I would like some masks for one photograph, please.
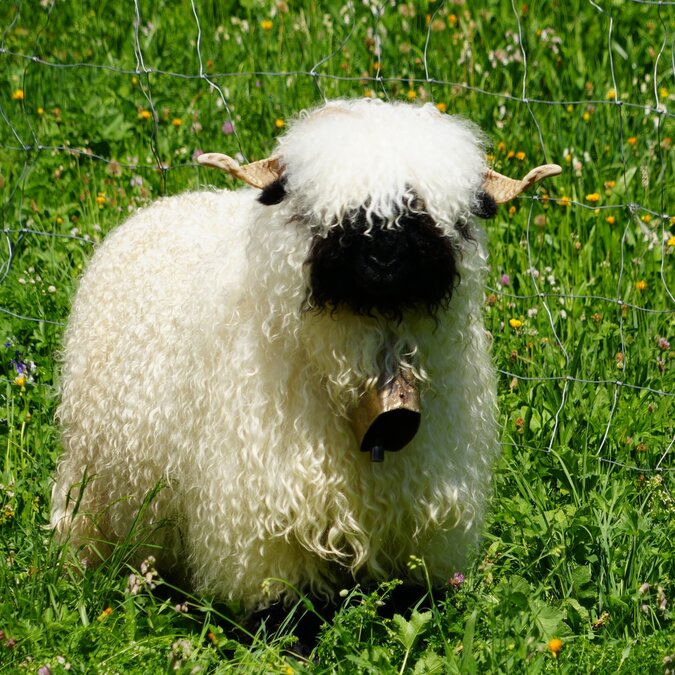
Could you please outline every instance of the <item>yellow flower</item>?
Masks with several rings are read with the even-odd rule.
[[[436,108],[442,113],[445,113],[447,110],[447,104],[443,102],[440,102],[435,104]]]
[[[497,150],[501,151],[499,152],[504,152],[506,149],[506,144],[502,141],[500,141],[497,145]]]
[[[664,87],[660,87],[659,90],[659,96],[662,98],[667,98],[669,94],[668,90]]]
[[[526,154],[524,152],[520,151],[518,152],[517,152],[515,156],[516,158],[517,159],[521,161],[525,159],[526,158]]]
[[[138,84],[138,79],[135,75],[131,77],[131,82],[133,86],[137,86]]]
[[[16,385],[22,388],[25,386],[26,382],[26,377],[23,375],[19,375],[15,378],[14,382]]]
[[[652,217],[650,214],[645,214],[641,216],[641,220],[646,223],[648,223],[651,221]]]
[[[632,146],[635,146],[637,143],[637,138],[633,136],[632,136],[627,139],[627,143]]]
[[[562,640],[558,638],[554,638],[549,641],[547,647],[550,652],[554,658],[557,658],[561,650],[562,650],[563,644]]]
[[[458,17],[454,14],[450,14],[447,19],[450,26],[454,26],[456,25],[458,21]]]
[[[507,159],[511,159],[515,156],[515,152],[511,150],[512,151],[509,151],[507,155]]]
[[[57,224],[60,225],[63,223],[63,219],[59,216],[57,216],[56,221]]]
[[[105,194],[100,192],[97,196],[95,200],[98,206],[104,206],[107,200]]]
[[[182,125],[182,120],[179,118],[173,118],[171,123],[174,127],[178,127]]]
[[[582,119],[585,121],[589,121],[591,115],[590,112],[586,111],[582,114]]]
[[[574,109],[574,108],[571,104],[569,105],[568,105],[566,109],[568,113],[572,113]]]
[[[586,195],[586,200],[592,203],[596,203],[600,200],[600,196],[599,193],[593,193]]]
[[[511,318],[509,321],[509,325],[514,329],[518,329],[522,327],[523,323],[521,320],[515,318]]]
[[[562,196],[558,201],[559,205],[565,207],[569,206],[571,202],[571,198],[567,196]]]
[[[12,100],[16,100],[19,101],[24,100],[25,96],[24,90],[20,89],[16,89],[16,90],[12,92],[11,96]]]
[[[671,236],[667,241],[667,245],[670,247],[675,247],[675,236]]]
[[[638,291],[645,291],[648,285],[647,282],[643,279],[641,279],[636,282],[635,286]]]
[[[148,120],[152,117],[152,113],[150,111],[143,109],[141,109],[138,114],[139,119]]]
[[[277,118],[274,123],[276,128],[280,129],[284,127],[285,126],[285,122],[283,119],[279,118]]]
[[[616,93],[614,89],[610,89],[607,94],[607,98],[610,100],[615,100],[616,98]]]
[[[407,99],[411,101],[416,99],[417,95],[417,94],[413,89],[409,89],[407,93]]]
[[[44,109],[42,107],[38,107],[36,113],[41,116],[44,115]]]
[[[112,608],[108,607],[103,610],[101,614],[99,615],[98,620],[100,622],[104,621],[112,612]]]
[[[510,216],[513,216],[516,212],[516,207],[512,205],[510,207],[508,212]]]
[[[266,20],[262,20],[260,24],[262,29],[265,31],[270,31],[273,27],[273,21],[269,19],[264,19]]]
[[[614,216],[609,216],[606,218],[606,222],[611,225],[613,225],[614,224],[616,220]]]

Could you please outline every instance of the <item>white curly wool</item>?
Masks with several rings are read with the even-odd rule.
[[[407,566],[411,554],[423,558],[433,584],[443,585],[462,566],[479,537],[490,490],[491,464],[498,452],[495,378],[481,316],[486,258],[483,236],[470,213],[486,169],[480,134],[473,125],[426,107],[368,101],[330,102],[293,123],[275,149],[285,168],[287,197],[277,205],[263,206],[252,189],[190,193],[163,199],[140,211],[108,237],[94,255],[77,292],[65,338],[59,416],[65,449],[53,491],[52,524],[89,565],[133,531],[131,540],[162,547],[152,551],[161,567],[184,571],[194,588],[240,604],[249,611],[293,596],[292,587],[329,597],[349,582],[418,575]],[[319,313],[302,309],[308,282],[307,257],[312,238],[334,226],[350,210],[363,206],[388,218],[412,188],[440,228],[462,250],[457,262],[461,279],[448,308],[434,317],[406,309],[401,322],[339,310]],[[377,378],[382,357],[410,364],[421,386],[422,420],[419,432],[409,445],[376,464],[360,451],[347,415],[365,386]],[[159,492],[135,523],[143,499],[160,483]],[[456,223],[469,223],[473,240],[460,236]]]

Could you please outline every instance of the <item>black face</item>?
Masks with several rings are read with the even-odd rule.
[[[314,238],[306,264],[310,267],[310,287],[307,298],[307,306],[318,311],[345,308],[358,315],[372,315],[377,313],[386,317],[400,320],[404,309],[422,308],[433,315],[450,301],[453,289],[459,281],[457,258],[459,253],[448,238],[442,235],[429,215],[421,212],[406,211],[399,215],[395,226],[387,228],[386,223],[377,218],[371,218],[371,223],[367,223],[365,209],[361,208],[329,232],[328,237],[318,235]]]
[[[454,289],[460,281],[458,262],[460,254],[459,246],[443,235],[431,217],[425,213],[420,199],[411,199],[391,225],[382,218],[371,216],[369,223],[365,207],[355,211],[328,232],[327,236],[315,235],[305,264],[309,267],[310,284],[305,302],[306,309],[320,312],[346,309],[358,315],[379,315],[400,321],[404,310],[421,309],[432,316],[449,304]],[[258,199],[265,205],[279,204],[286,197],[285,180],[281,178],[265,188]],[[476,215],[483,218],[494,217],[497,208],[493,199],[481,190],[476,197],[474,210]],[[465,240],[473,240],[467,223],[459,223],[457,229]]]

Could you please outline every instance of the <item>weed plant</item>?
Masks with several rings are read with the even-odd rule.
[[[260,1],[125,2],[75,0],[5,1],[0,5],[0,194],[3,244],[0,265],[0,671],[21,673],[304,672],[332,673],[675,673],[675,636],[672,607],[675,592],[674,405],[675,190],[673,44],[675,9],[670,4],[623,0],[499,2],[365,0],[356,3]],[[60,450],[54,418],[60,341],[74,289],[94,246],[133,210],[166,193],[235,183],[195,164],[199,151],[220,151],[251,160],[266,156],[291,115],[325,97],[368,96],[424,102],[471,118],[489,133],[492,166],[517,178],[546,160],[563,165],[563,175],[507,206],[487,226],[492,265],[484,307],[498,369],[503,455],[496,469],[493,507],[484,542],[473,565],[417,606],[385,619],[380,608],[397,583],[394,579],[377,589],[346,588],[336,617],[323,628],[312,655],[291,656],[294,628],[303,614],[317,611],[307,598],[291,611],[280,629],[245,634],[231,609],[176,589],[158,575],[150,558],[139,571],[126,566],[124,546],[104,567],[83,573],[47,530],[51,475]]]

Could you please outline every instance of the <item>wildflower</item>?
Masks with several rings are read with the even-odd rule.
[[[101,622],[108,618],[112,613],[112,608],[108,607],[106,607],[101,613],[98,618],[98,621]]]
[[[666,351],[670,349],[670,344],[668,340],[666,338],[662,337],[658,337],[657,340],[657,345],[661,350]]]
[[[285,125],[285,121],[283,119],[279,118],[277,118],[274,123],[276,128],[278,129],[282,129]]]
[[[636,282],[635,286],[638,291],[645,291],[648,285],[647,282],[643,279],[641,279]]]
[[[516,330],[522,327],[523,323],[521,320],[515,318],[511,318],[509,321],[509,326],[510,324],[511,328],[516,329]]]
[[[519,161],[523,161],[526,157],[526,155],[524,152],[520,151],[518,152],[517,152],[515,156]]]
[[[232,122],[233,121],[228,120],[223,123],[223,124],[221,128],[221,132],[226,135],[229,135],[234,133],[234,126]]]
[[[600,196],[599,193],[593,193],[586,195],[586,200],[592,203],[596,203],[600,200]]]
[[[558,638],[552,638],[547,645],[548,650],[549,650],[554,658],[557,658],[563,646],[562,640]]]
[[[412,101],[416,99],[417,95],[417,94],[413,89],[409,89],[411,90],[408,90],[407,95],[408,100]]]
[[[627,143],[632,146],[635,146],[637,143],[637,138],[633,136],[627,139]]]
[[[512,159],[515,155],[515,151],[512,150],[507,153],[507,159]]]
[[[285,674],[286,675],[293,675],[295,671],[294,670],[291,666],[287,666],[284,672]]]
[[[440,102],[435,104],[436,108],[442,113],[445,113],[447,110],[447,104],[443,102]]]
[[[582,115],[582,119],[587,122],[590,118],[590,113],[589,111],[585,111]]]
[[[16,90],[12,92],[11,97],[12,100],[20,101],[24,100],[25,96],[24,90],[20,89],[16,89]]]
[[[99,192],[95,199],[96,202],[98,206],[104,206],[106,203],[107,199],[105,193]]]
[[[27,380],[25,375],[19,375],[15,378],[14,383],[22,389],[24,389]]]
[[[606,218],[606,222],[611,225],[615,224],[616,220],[616,218],[615,217],[610,215]]]
[[[510,283],[510,278],[508,274],[503,274],[500,280],[500,284],[503,286],[508,286]]]
[[[173,118],[171,124],[175,127],[180,127],[182,124],[182,120],[179,118]]]
[[[457,590],[464,584],[465,578],[463,574],[456,572],[453,576],[448,582],[449,586],[455,590]]]
[[[45,115],[44,114],[44,108],[40,107],[38,107],[36,111],[39,116]]]
[[[216,644],[217,642],[217,637],[213,631],[209,631],[207,635],[208,638],[212,643]]]
[[[448,24],[452,27],[456,25],[458,21],[458,17],[454,14],[450,14],[447,18]]]
[[[570,205],[571,203],[571,198],[567,196],[563,196],[559,198],[558,202],[560,206],[566,207]]]
[[[134,74],[131,79],[132,86],[137,86],[138,84],[138,79]]]
[[[647,223],[651,222],[652,216],[649,214],[644,214],[641,216],[641,220],[646,223]]]
[[[44,665],[37,669],[37,675],[51,675],[52,672],[48,665]]]
[[[668,90],[664,87],[660,87],[659,90],[659,96],[662,98],[667,98],[669,94]]]
[[[270,31],[273,27],[273,21],[269,19],[264,19],[266,20],[262,20],[260,24],[261,28],[265,31]]]
[[[669,247],[675,247],[675,236],[671,236],[666,242]]]
[[[610,89],[607,93],[607,96],[608,100],[615,100],[616,98],[616,93],[614,89]]]
[[[605,181],[604,186],[606,190],[610,190],[616,187],[616,181],[612,180],[607,180],[609,181]]]
[[[138,114],[139,119],[145,120],[149,120],[152,116],[152,114],[149,110],[141,109]]]
[[[516,212],[517,210],[515,206],[514,205],[510,206],[510,207],[508,212],[510,216],[513,216]]]

